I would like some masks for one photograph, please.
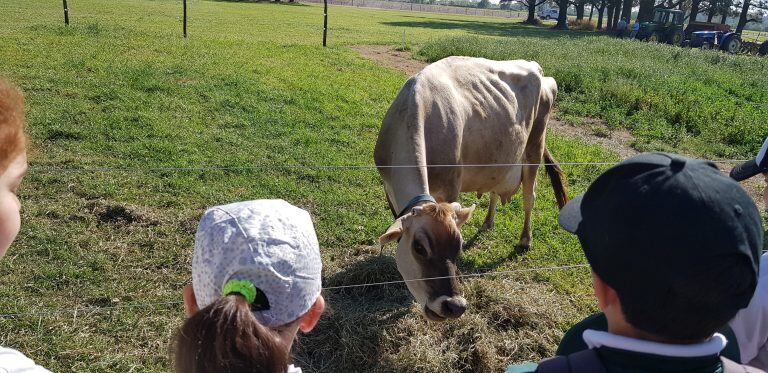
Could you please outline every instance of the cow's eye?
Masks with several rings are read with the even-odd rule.
[[[427,251],[422,244],[418,243],[419,242],[414,242],[413,248],[416,254],[423,257],[427,257],[428,255]]]

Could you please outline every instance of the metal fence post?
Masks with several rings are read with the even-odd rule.
[[[187,38],[187,0],[183,0],[183,34],[184,38]]]
[[[63,6],[65,23],[68,27],[69,23],[68,8],[67,0],[63,0]]]
[[[327,34],[328,22],[328,0],[323,0],[324,4],[324,13],[323,34],[323,47],[326,47]]]

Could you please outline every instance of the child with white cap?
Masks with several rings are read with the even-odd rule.
[[[192,265],[192,284],[185,287],[183,295],[188,318],[178,333],[175,357],[175,367],[178,372],[192,373],[215,372],[301,372],[300,368],[289,364],[291,346],[299,330],[306,333],[314,329],[325,306],[321,291],[321,261],[318,243],[310,216],[307,212],[281,200],[256,200],[214,207],[205,212],[198,228]]]

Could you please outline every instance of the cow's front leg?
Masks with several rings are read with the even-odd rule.
[[[493,192],[490,192],[490,199],[488,212],[484,222],[479,231],[487,231],[493,228],[494,224],[495,217],[498,199],[499,198],[497,194]]]
[[[522,178],[523,190],[524,223],[519,244],[516,248],[516,252],[519,253],[527,252],[530,248],[532,239],[531,222],[531,217],[535,199],[535,195],[536,175],[538,166],[524,166]]]

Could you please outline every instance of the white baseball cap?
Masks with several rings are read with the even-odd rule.
[[[317,238],[309,213],[282,200],[254,200],[213,207],[207,210],[201,219],[195,240],[195,250],[192,263],[193,286],[198,307],[204,308],[223,296],[224,288],[229,283],[251,283],[262,298],[266,297],[266,305],[254,306],[254,316],[266,327],[278,327],[296,320],[310,309],[321,292],[321,271],[322,267]]]

